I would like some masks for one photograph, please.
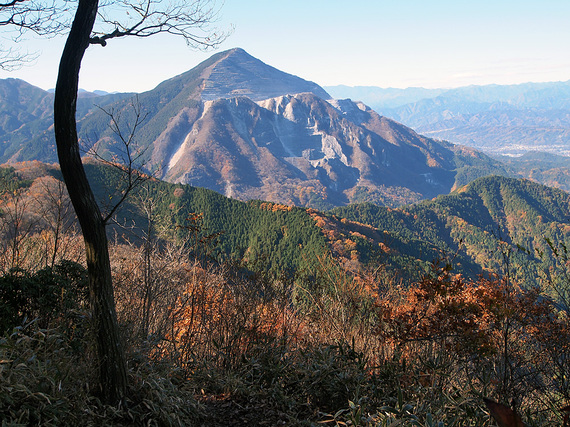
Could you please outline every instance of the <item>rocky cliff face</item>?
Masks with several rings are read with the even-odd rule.
[[[389,203],[408,202],[448,192],[454,184],[454,151],[452,146],[439,145],[388,119],[381,117],[363,105],[345,101],[326,101],[310,92],[271,98],[256,102],[244,97],[206,101],[199,116],[182,138],[169,159],[164,176],[165,180],[212,188],[228,196],[240,198],[253,198],[304,205],[319,202],[332,205],[340,205],[367,197]]]

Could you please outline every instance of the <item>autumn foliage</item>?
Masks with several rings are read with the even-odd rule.
[[[245,250],[242,260],[214,258],[215,235],[203,228],[203,213],[186,213],[181,221],[175,217],[177,206],[192,190],[173,189],[173,198],[144,205],[146,230],[133,237],[125,228],[116,228],[111,253],[118,315],[127,352],[133,388],[128,410],[95,408],[87,393],[93,374],[86,360],[92,352],[84,294],[80,297],[57,270],[64,259],[74,259],[77,269],[83,261],[72,216],[68,215],[66,197],[53,178],[45,178],[7,189],[2,200],[0,266],[5,319],[2,328],[16,331],[3,338],[0,354],[0,392],[31,378],[19,406],[10,401],[10,393],[0,394],[0,415],[32,423],[56,410],[43,401],[61,402],[66,411],[53,415],[63,425],[127,424],[134,425],[184,425],[176,416],[193,407],[185,421],[206,425],[227,425],[228,417],[245,425],[320,423],[324,425],[406,425],[493,426],[484,397],[508,407],[529,425],[562,425],[561,409],[570,402],[570,325],[567,311],[549,288],[515,281],[506,267],[501,275],[488,273],[472,280],[456,272],[448,262],[436,262],[420,280],[404,279],[382,264],[363,261],[359,245],[382,232],[373,227],[319,213],[267,202],[249,202],[264,217],[263,228],[270,238],[270,215],[309,215],[307,222],[317,224],[330,252],[310,253],[297,239],[294,246],[303,249],[305,269],[276,273],[253,262],[274,255]],[[44,342],[66,342],[59,349],[65,360],[73,360],[73,378],[45,378],[50,359],[55,361],[51,348],[35,348]],[[295,236],[294,221],[274,228],[276,242]],[[556,281],[552,270],[547,285],[564,284],[564,274]],[[166,217],[157,215],[159,202],[169,207]],[[376,246],[380,255],[392,251],[388,244]],[[34,360],[34,375],[20,371]],[[27,401],[39,402],[31,416]],[[97,410],[114,416],[98,418]],[[26,342],[35,344],[33,348],[21,348]],[[73,402],[74,394],[87,400]],[[66,383],[83,391],[74,393]],[[55,376],[62,375],[59,364]]]

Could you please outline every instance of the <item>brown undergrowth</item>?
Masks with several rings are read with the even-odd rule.
[[[13,310],[0,345],[0,415],[7,425],[352,425],[375,426],[406,425],[435,426],[493,425],[482,397],[513,405],[528,425],[560,425],[563,419],[559,409],[569,401],[570,335],[567,314],[538,288],[526,289],[500,276],[470,281],[454,274],[448,266],[435,264],[431,273],[416,283],[394,283],[377,268],[372,275],[362,270],[349,272],[331,258],[323,257],[310,275],[278,278],[253,273],[241,267],[194,261],[188,252],[167,245],[143,248],[124,244],[113,247],[117,305],[129,362],[130,394],[120,407],[104,406],[97,398],[90,318],[79,289],[81,274],[63,275],[57,269],[42,271],[38,283],[35,273],[2,276],[1,280],[26,280],[30,295],[12,301],[2,293],[3,303],[29,304],[29,310]],[[45,298],[34,306],[35,290],[51,273],[54,295],[75,295],[73,305],[67,297],[57,316],[50,307],[64,300]]]

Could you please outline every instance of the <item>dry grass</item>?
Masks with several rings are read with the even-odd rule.
[[[487,280],[470,287],[460,278],[444,272],[403,289],[375,278],[347,273],[332,261],[323,259],[320,270],[303,282],[276,280],[224,266],[180,261],[188,256],[165,246],[147,258],[156,270],[142,275],[144,256],[135,246],[114,247],[117,306],[128,353],[130,392],[127,400],[119,407],[104,406],[96,397],[96,365],[86,310],[72,321],[67,317],[54,317],[45,329],[41,320],[25,324],[2,336],[0,343],[0,415],[5,425],[155,425],[159,426],[284,425],[438,426],[493,425],[482,398],[516,396],[519,411],[528,425],[561,425],[560,408],[567,398],[566,323],[544,299]],[[479,320],[472,325],[464,322],[467,308]],[[507,352],[500,344],[508,323]],[[504,375],[506,362],[512,364],[508,382]],[[557,344],[542,352],[541,342]],[[550,381],[529,381],[533,378],[546,378]]]

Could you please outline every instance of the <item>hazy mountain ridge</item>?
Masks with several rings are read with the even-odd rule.
[[[550,83],[528,83],[516,85],[503,85],[471,86],[441,91],[435,90],[423,93],[414,88],[401,90],[400,103],[391,102],[390,92],[385,93],[385,99],[378,99],[378,88],[370,88],[368,95],[363,88],[343,88],[343,94],[350,95],[368,104],[380,113],[413,128],[418,132],[431,137],[471,146],[489,153],[499,154],[520,155],[528,151],[543,151],[566,155],[570,153],[570,82],[552,82]],[[329,88],[334,97],[334,88]],[[413,102],[405,102],[410,98]],[[423,94],[428,95],[420,99]]]
[[[38,143],[34,148],[25,143],[30,139],[41,138],[53,123],[53,115],[52,111],[53,95],[46,92],[21,80],[15,79],[0,80],[0,119],[0,155],[3,161],[17,160],[26,156],[51,157],[55,152],[54,146],[48,147],[43,147]]]
[[[340,99],[348,98],[361,101],[378,111],[387,108],[394,108],[419,101],[419,100],[432,98],[447,91],[446,89],[430,89],[415,87],[402,89],[398,88],[384,88],[373,86],[357,86],[338,85],[334,86],[326,86],[323,88],[335,98]]]
[[[57,162],[57,156],[53,127],[53,93],[45,91],[19,79],[0,80],[0,162],[16,162],[24,160],[37,160],[49,162]],[[105,107],[121,99],[130,98],[134,94],[122,93],[79,97],[77,103],[77,117],[83,117],[98,108],[96,106]]]

